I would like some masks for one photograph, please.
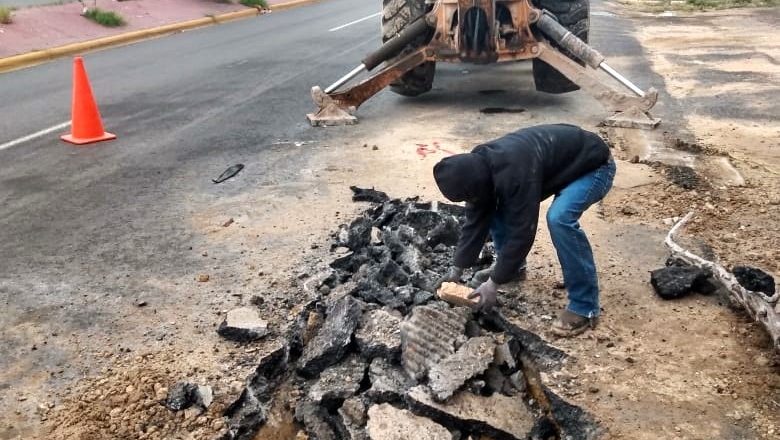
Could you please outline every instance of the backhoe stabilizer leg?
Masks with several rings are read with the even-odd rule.
[[[353,115],[361,104],[385,88],[406,73],[427,61],[430,55],[426,49],[419,49],[386,66],[380,71],[348,89],[336,92],[326,93],[318,86],[312,88],[312,97],[319,110],[315,113],[306,114],[312,126],[323,126],[350,125],[357,123],[357,118]]]
[[[352,114],[357,110],[353,107],[345,108],[327,94],[318,86],[314,86],[311,90],[312,97],[319,110],[315,113],[308,113],[307,117],[313,127],[318,127],[348,125],[353,125],[357,123],[357,118]]]
[[[657,102],[658,94],[654,88],[647,89],[643,96],[634,96],[619,92],[604,83],[601,79],[596,76],[594,71],[580,65],[545,42],[539,42],[539,58],[549,64],[592,96],[608,110],[616,114],[605,120],[603,125],[630,128],[653,129],[662,121],[651,116],[648,112]]]

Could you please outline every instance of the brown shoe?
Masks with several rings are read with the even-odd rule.
[[[552,324],[552,333],[561,337],[572,337],[580,334],[586,331],[586,330],[595,328],[598,322],[598,317],[589,318],[578,315],[568,310],[564,310]]]

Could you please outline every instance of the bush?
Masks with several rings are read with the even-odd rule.
[[[260,7],[264,9],[267,9],[268,5],[266,0],[240,0],[240,4],[250,7]]]
[[[84,14],[85,17],[97,23],[107,27],[116,27],[124,25],[125,23],[124,19],[119,15],[112,11],[105,11],[98,8],[89,8]]]
[[[12,19],[12,9],[8,7],[2,6],[0,6],[0,24],[11,24],[13,20]]]

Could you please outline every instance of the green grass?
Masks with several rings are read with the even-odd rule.
[[[0,6],[0,24],[11,24],[13,20],[12,17],[12,9],[8,7],[2,6]]]
[[[97,23],[107,27],[118,27],[124,25],[125,23],[124,19],[118,14],[112,11],[108,11],[102,10],[98,8],[89,8],[84,15],[87,18]]]
[[[262,7],[263,9],[267,9],[268,5],[266,0],[240,0],[240,3],[245,6],[252,7]]]

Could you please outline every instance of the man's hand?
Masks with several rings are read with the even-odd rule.
[[[490,278],[483,283],[467,297],[471,299],[479,297],[479,302],[477,305],[477,309],[483,312],[489,312],[497,304],[497,297],[498,285]]]
[[[459,282],[462,275],[465,269],[454,266],[449,269],[448,273],[438,280],[435,287],[437,291],[444,282],[451,282],[455,283]]]

